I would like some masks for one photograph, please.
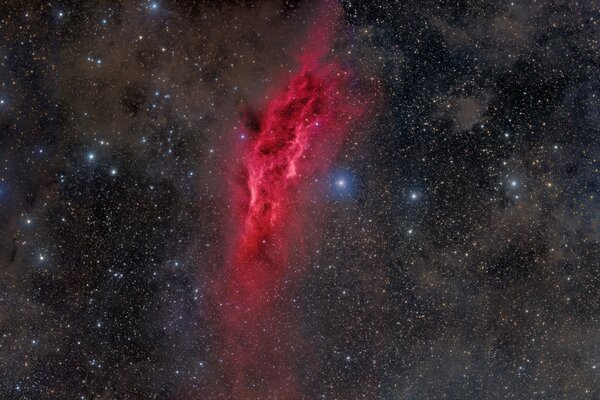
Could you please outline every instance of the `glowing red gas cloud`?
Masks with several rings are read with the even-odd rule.
[[[240,169],[232,178],[233,225],[236,231],[226,258],[224,285],[219,294],[223,369],[226,381],[223,398],[240,399],[295,399],[301,397],[294,372],[293,347],[298,345],[298,336],[285,312],[281,312],[282,282],[292,274],[290,261],[293,257],[296,265],[300,265],[304,245],[303,232],[309,223],[305,212],[310,184],[329,168],[334,161],[351,125],[361,114],[350,90],[352,74],[330,56],[333,36],[342,10],[336,2],[327,2],[317,18],[319,24],[309,32],[307,42],[298,58],[299,68],[282,87],[274,88],[261,114],[247,114],[245,123],[249,138],[239,151]]]

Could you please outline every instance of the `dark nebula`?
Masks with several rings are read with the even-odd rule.
[[[600,4],[594,0],[476,1],[225,0],[221,1],[129,0],[50,1],[4,0],[0,14],[0,399],[56,400],[161,399],[285,400],[500,399],[600,399]]]

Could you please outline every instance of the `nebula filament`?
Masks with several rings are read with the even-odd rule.
[[[311,30],[299,60],[299,69],[280,87],[274,89],[262,113],[247,118],[245,125],[249,131],[249,141],[239,150],[240,168],[232,179],[232,203],[235,207],[234,226],[237,231],[227,258],[225,287],[221,295],[223,332],[223,356],[229,391],[226,398],[239,399],[291,399],[302,398],[294,365],[294,354],[301,345],[293,322],[282,309],[286,297],[281,288],[285,279],[302,269],[302,256],[305,246],[304,233],[316,223],[306,212],[311,186],[334,162],[351,124],[361,115],[360,110],[352,100],[350,88],[351,73],[329,56],[335,24],[327,23]],[[323,20],[336,21],[341,11],[333,2],[318,15]],[[291,270],[292,258],[295,270]]]

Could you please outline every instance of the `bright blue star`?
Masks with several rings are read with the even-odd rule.
[[[348,170],[340,170],[335,172],[331,175],[329,184],[331,196],[336,199],[344,200],[348,200],[352,199],[356,196],[357,190],[357,184],[356,179],[352,171]]]

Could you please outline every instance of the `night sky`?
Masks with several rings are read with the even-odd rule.
[[[485,399],[600,399],[600,4],[595,0],[435,0],[413,1],[372,0],[214,0],[99,0],[73,1],[1,0],[0,5],[0,399],[334,400]]]

